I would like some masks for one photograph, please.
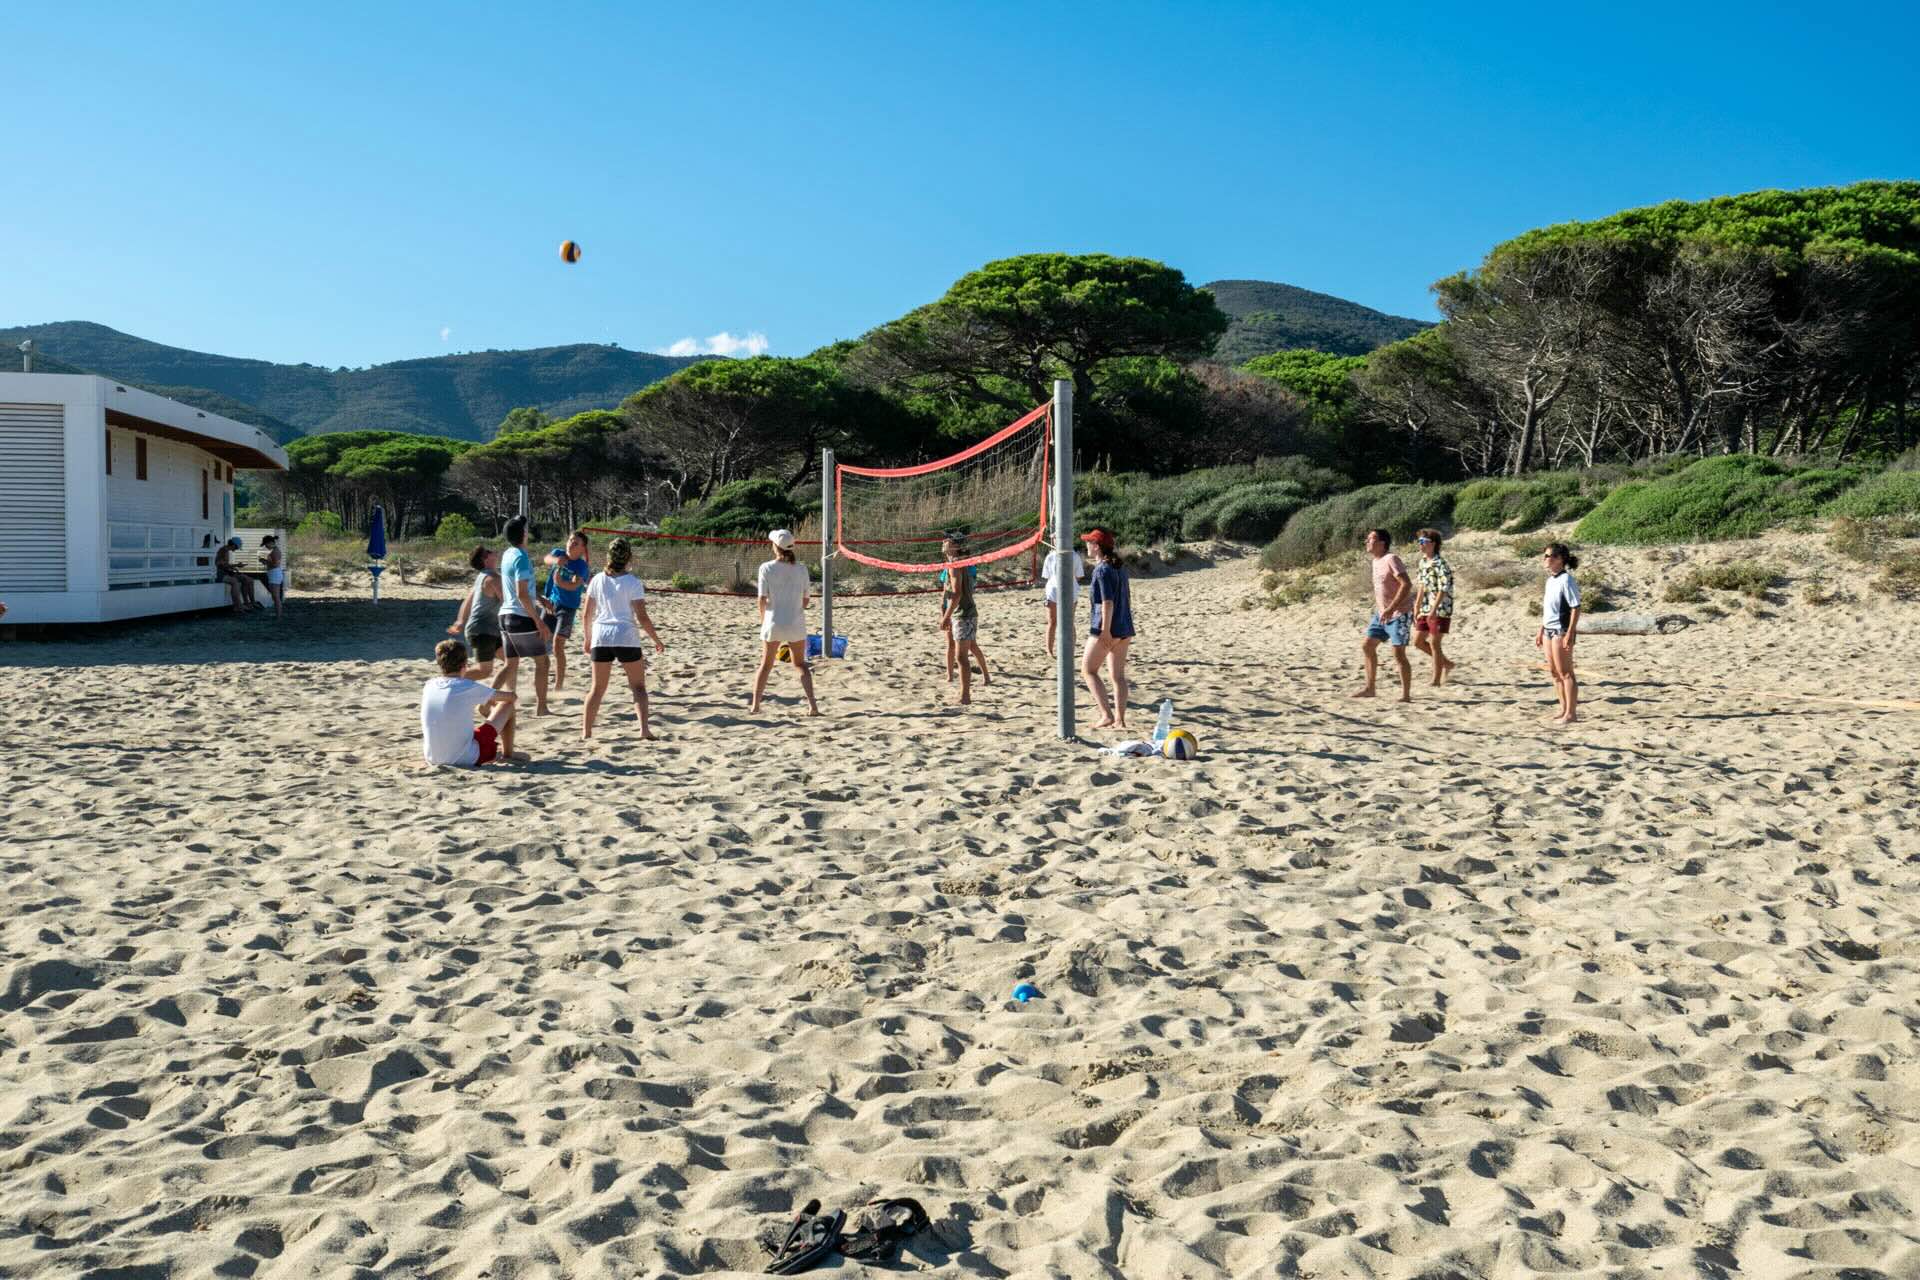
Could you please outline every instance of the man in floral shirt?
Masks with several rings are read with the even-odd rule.
[[[1421,529],[1415,537],[1422,557],[1416,570],[1418,587],[1414,604],[1413,647],[1431,655],[1433,662],[1433,685],[1443,685],[1455,664],[1443,654],[1443,638],[1450,629],[1453,606],[1453,572],[1441,554],[1442,536],[1436,529]]]

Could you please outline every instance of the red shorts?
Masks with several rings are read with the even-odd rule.
[[[476,766],[488,764],[497,757],[498,733],[493,724],[481,724],[474,730],[474,737],[479,749]]]
[[[1450,629],[1451,618],[1446,616],[1426,615],[1415,619],[1413,629],[1415,633],[1429,633],[1437,635],[1447,635]]]

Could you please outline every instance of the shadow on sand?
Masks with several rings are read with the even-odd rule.
[[[111,623],[21,627],[13,640],[0,642],[0,666],[25,668],[250,662],[367,662],[414,657],[430,661],[433,649],[458,611],[458,593],[443,599],[390,599],[379,602],[329,597],[293,600],[278,623],[269,611],[237,616],[222,610]]]

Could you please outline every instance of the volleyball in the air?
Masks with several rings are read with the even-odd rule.
[[[1184,729],[1173,729],[1163,741],[1161,747],[1162,753],[1166,758],[1185,761],[1194,759],[1198,753],[1198,745],[1196,737],[1189,731]]]
[[[575,263],[580,259],[581,253],[580,247],[576,242],[569,239],[562,242],[559,251],[561,259],[568,263]]]

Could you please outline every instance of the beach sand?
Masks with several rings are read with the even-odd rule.
[[[850,1208],[876,1194],[917,1196],[935,1218],[895,1268],[979,1277],[1920,1276],[1920,797],[1920,710],[1903,650],[1920,610],[1856,589],[1852,602],[1807,604],[1802,577],[1850,575],[1809,537],[1766,544],[1792,575],[1770,604],[1656,605],[1658,584],[1697,560],[1756,554],[1752,547],[1594,554],[1635,611],[1692,615],[1679,635],[1581,639],[1588,720],[1562,731],[1531,644],[1538,579],[1461,595],[1455,684],[1400,705],[1352,701],[1364,604],[1349,597],[1265,610],[1250,557],[1136,579],[1135,725],[1144,734],[1163,695],[1202,743],[1198,762],[1111,758],[1057,738],[1038,596],[983,596],[982,641],[997,674],[969,712],[951,708],[928,600],[851,601],[835,613],[851,659],[820,670],[821,720],[802,717],[791,672],[777,671],[762,715],[745,711],[755,638],[747,601],[656,597],[667,653],[651,745],[616,690],[590,747],[577,740],[581,676],[521,735],[531,766],[474,773],[421,768],[416,699],[455,592],[294,594],[286,622],[207,616],[0,644],[7,764],[0,851],[0,1275],[11,1277],[648,1277],[762,1269],[761,1237],[810,1197]],[[1485,539],[1449,549],[1458,568],[1498,554]]]

